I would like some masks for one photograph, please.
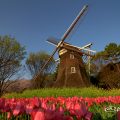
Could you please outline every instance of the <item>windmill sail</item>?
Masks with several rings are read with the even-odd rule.
[[[46,40],[47,42],[56,46],[57,46],[59,42],[57,41],[55,40],[57,39],[51,38],[50,38]]]
[[[33,79],[36,80],[39,76],[40,78],[40,76],[42,73],[44,69],[49,62],[57,51],[58,49],[59,51],[59,49],[64,42],[65,40],[68,36],[72,30],[75,26],[76,24],[85,12],[87,10],[88,6],[88,5],[84,6],[83,8],[75,19],[67,30],[61,38],[61,40],[57,45],[57,46],[53,52],[51,56],[41,68],[41,69]],[[55,44],[57,43],[53,42],[53,41],[53,40],[49,42],[51,42]],[[40,84],[44,83],[43,82],[43,80],[42,80]]]

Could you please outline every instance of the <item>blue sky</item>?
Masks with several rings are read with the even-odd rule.
[[[26,46],[27,53],[41,51],[45,51],[49,53],[51,53],[54,48],[55,47],[51,45],[46,42],[45,42],[47,38],[52,37],[56,37],[54,38],[60,39],[61,37],[74,19],[79,12],[85,4],[89,4],[89,8],[86,15],[82,18],[70,36],[66,41],[70,43],[78,46],[82,46],[91,42],[93,43],[92,49],[99,51],[103,50],[106,44],[113,42],[120,44],[120,0],[0,0],[0,35],[11,35],[11,36],[16,38],[22,45]]]

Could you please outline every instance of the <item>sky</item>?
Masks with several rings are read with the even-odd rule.
[[[114,42],[120,45],[120,0],[0,0],[0,35],[9,35],[12,37],[16,38],[16,40],[26,47],[27,54],[28,56],[30,52],[34,52],[45,51],[51,54],[55,47],[50,44],[49,44],[45,41],[50,37],[54,37],[59,40],[60,40],[64,33],[70,25],[84,5],[88,5],[89,7],[86,14],[80,20],[75,28],[71,34],[66,40],[66,42],[67,42],[80,47],[85,45],[89,43],[93,43],[92,49],[98,51],[99,51],[103,50],[105,46],[111,42]]]

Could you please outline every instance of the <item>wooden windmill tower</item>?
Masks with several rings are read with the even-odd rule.
[[[85,12],[87,10],[88,6],[87,5],[83,7],[83,8],[73,22],[63,36],[60,42],[56,42],[55,40],[49,40],[47,41],[55,45],[56,45],[56,49],[53,52],[51,56],[48,60],[42,67],[40,71],[38,73],[33,79],[37,79],[42,73],[44,69],[51,59],[56,52],[58,51],[60,59],[60,65],[56,82],[54,86],[59,87],[69,86],[70,87],[75,87],[73,86],[82,87],[89,86],[89,81],[86,73],[84,64],[82,58],[83,55],[87,55],[91,56],[87,51],[87,53],[82,51],[83,48],[85,48],[85,46],[82,48],[77,47],[69,44],[63,41],[65,41],[65,40],[68,36],[76,24]],[[44,81],[41,81],[41,85],[43,82]]]
[[[93,50],[85,49],[93,44],[91,44],[91,43],[82,47],[80,47],[74,46],[65,42],[60,46],[60,48],[58,52],[60,60],[58,71],[57,79],[54,85],[54,87],[86,87],[90,85],[89,79],[88,76],[86,72],[85,66],[82,58],[84,56],[82,55],[90,56],[91,58],[92,54],[91,56],[90,52],[94,52]],[[47,41],[52,44],[56,46],[59,44],[58,42],[53,39],[48,39]]]

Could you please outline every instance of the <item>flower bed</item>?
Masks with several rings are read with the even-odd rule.
[[[6,115],[7,113],[7,119],[9,119],[13,117],[15,118],[15,117],[23,115],[23,116],[26,115],[28,116],[24,118],[26,119],[37,120],[82,120],[80,119],[88,120],[92,120],[96,119],[97,120],[101,115],[99,114],[108,114],[108,116],[107,117],[112,119],[113,120],[112,117],[119,117],[117,119],[119,120],[120,113],[119,112],[120,96],[113,97],[109,96],[109,97],[88,98],[76,97],[71,97],[73,98],[67,97],[69,98],[60,97],[56,98],[52,97],[44,98],[36,98],[38,97],[30,98],[16,98],[9,99],[1,98],[0,101],[0,109],[1,115],[5,113]],[[116,113],[118,113],[117,116],[116,115]],[[102,116],[101,119],[103,119]]]

